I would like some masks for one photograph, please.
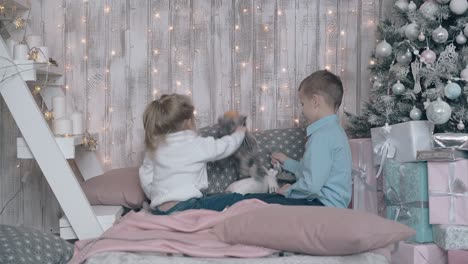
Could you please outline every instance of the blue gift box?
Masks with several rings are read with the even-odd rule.
[[[428,194],[428,175],[427,162],[415,162],[401,163],[387,158],[383,170],[385,195],[387,206],[387,218],[395,220],[416,230],[416,235],[410,238],[409,241],[421,243],[433,242],[432,225],[429,224]]]

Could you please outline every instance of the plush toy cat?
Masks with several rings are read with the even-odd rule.
[[[278,185],[276,178],[278,171],[272,168],[266,169],[260,162],[257,143],[253,135],[247,131],[243,142],[237,151],[233,154],[239,162],[239,170],[241,178],[245,178],[231,184],[226,190],[226,192],[235,192],[243,194],[249,193],[253,193],[276,192]],[[221,137],[233,133],[238,126],[245,126],[247,117],[231,111],[226,113],[218,119],[218,136]]]

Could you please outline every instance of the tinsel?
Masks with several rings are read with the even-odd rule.
[[[434,19],[427,18],[418,10],[425,1],[421,0],[412,0],[419,8],[414,12],[406,12],[395,7],[390,16],[391,20],[381,21],[377,27],[379,40],[385,39],[392,47],[393,55],[385,58],[377,58],[373,55],[374,64],[369,66],[371,74],[376,77],[380,85],[374,85],[371,89],[370,100],[363,105],[360,115],[347,114],[348,120],[347,132],[352,137],[370,137],[370,128],[382,126],[387,122],[392,124],[410,121],[409,114],[414,105],[420,109],[425,109],[423,104],[428,97],[432,102],[439,96],[444,96],[443,90],[448,80],[455,81],[465,89],[459,98],[452,100],[442,97],[452,108],[452,118],[445,124],[436,126],[435,132],[468,132],[466,128],[462,131],[457,129],[457,124],[461,120],[468,125],[468,89],[459,78],[460,73],[468,64],[468,43],[462,46],[453,44],[456,37],[468,22],[468,16],[457,16],[450,11],[448,5],[439,5]],[[421,91],[414,90],[416,77],[411,70],[411,65],[405,66],[396,64],[395,54],[400,54],[409,50],[414,53],[413,62],[426,47],[437,53],[437,60],[432,66],[422,62],[419,68],[419,76]],[[419,25],[420,30],[426,37],[426,41],[410,40],[405,37],[404,27],[414,22]],[[431,37],[433,31],[440,26],[444,27],[449,33],[449,38],[446,43],[439,44],[434,42]],[[391,87],[398,80],[408,89],[401,95],[391,95]],[[425,111],[423,111],[422,119],[426,121]]]

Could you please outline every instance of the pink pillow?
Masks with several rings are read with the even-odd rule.
[[[81,183],[81,186],[91,205],[120,205],[134,209],[141,208],[146,198],[140,184],[138,168],[133,167],[131,168],[125,168],[110,170],[102,175],[91,178]]]
[[[233,244],[241,244],[261,246],[273,249],[315,255],[322,255],[339,256],[359,253],[375,249],[381,248],[414,235],[415,231],[405,225],[370,214],[353,210],[327,207],[287,206],[275,205],[232,217],[214,227],[214,232],[222,241]]]

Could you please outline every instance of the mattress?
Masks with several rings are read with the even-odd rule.
[[[87,259],[86,264],[131,264],[151,264],[155,263],[174,264],[213,264],[217,263],[226,264],[243,264],[247,263],[252,264],[388,264],[390,263],[387,257],[381,254],[375,252],[371,252],[347,256],[334,257],[328,256],[312,256],[287,253],[279,253],[269,257],[249,259],[235,258],[201,258],[187,257],[180,255],[172,255],[153,253],[138,253],[116,252],[104,252]]]

